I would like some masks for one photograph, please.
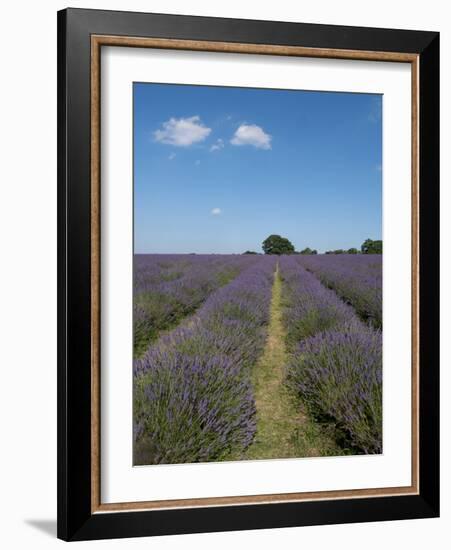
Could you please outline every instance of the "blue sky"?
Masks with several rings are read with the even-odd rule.
[[[239,253],[249,250],[261,251],[261,242],[273,232],[289,238],[298,251],[308,246],[322,252],[329,249],[359,247],[366,238],[381,239],[382,209],[382,144],[381,95],[256,89],[134,83],[134,209],[135,253]]]

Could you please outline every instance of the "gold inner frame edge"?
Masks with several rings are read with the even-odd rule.
[[[360,50],[352,50],[257,44],[101,35],[91,35],[91,42],[91,185],[91,513],[99,513],[221,506],[296,502],[410,495],[419,495],[419,58],[417,54]],[[100,52],[102,46],[132,47],[162,49],[303,57],[411,63],[411,152],[411,205],[412,219],[411,223],[412,245],[411,255],[412,295],[412,466],[411,486],[328,491],[181,499],[135,502],[101,503],[100,480],[100,284],[100,207],[101,185],[100,162],[100,83],[101,79]]]

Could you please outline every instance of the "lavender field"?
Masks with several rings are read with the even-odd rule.
[[[188,463],[214,461],[382,453],[382,254],[303,255],[150,255],[134,255],[134,465]]]

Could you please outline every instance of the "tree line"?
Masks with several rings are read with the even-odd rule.
[[[264,254],[277,254],[275,255],[290,254],[313,255],[318,253],[316,249],[312,249],[308,247],[300,251],[296,251],[292,243],[287,238],[274,234],[267,237],[262,243],[262,247]],[[356,248],[331,250],[326,251],[325,254],[382,254],[383,247],[382,244],[382,240],[374,240],[367,238],[361,246],[360,250]],[[243,254],[257,254],[257,252],[248,250]]]

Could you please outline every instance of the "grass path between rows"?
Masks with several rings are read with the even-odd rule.
[[[256,365],[253,374],[253,378],[257,416],[257,431],[254,441],[246,452],[245,459],[265,459],[333,455],[342,454],[330,438],[305,413],[299,400],[295,398],[284,383],[287,354],[285,342],[285,332],[282,320],[283,309],[282,290],[282,281],[278,265],[274,277],[267,342],[262,356]]]

